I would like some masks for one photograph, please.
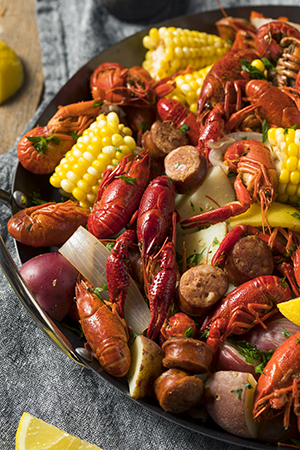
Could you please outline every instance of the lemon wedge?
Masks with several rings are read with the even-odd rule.
[[[35,417],[28,413],[24,412],[20,420],[16,434],[15,447],[16,450],[63,450],[67,449],[78,450],[103,450],[97,446],[67,433],[54,426],[47,423],[42,420]]]
[[[4,42],[0,41],[0,105],[17,92],[22,85],[24,81],[24,71],[23,66],[19,58],[11,48],[7,46]]]
[[[277,306],[282,315],[283,315],[288,319],[297,325],[300,326],[300,297],[294,299],[292,299],[286,302],[282,302],[277,304]]]

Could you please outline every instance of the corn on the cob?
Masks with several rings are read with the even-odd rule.
[[[178,75],[175,79],[176,83],[176,87],[173,92],[166,97],[179,101],[189,108],[192,112],[197,113],[197,101],[205,78],[208,73],[213,65],[210,65],[202,69],[197,70],[187,74],[183,75]]]
[[[300,129],[288,128],[289,129],[279,128],[270,128],[268,131],[268,139],[272,149],[275,163],[279,177],[276,201],[283,203],[287,203],[294,204],[300,202]]]
[[[216,62],[222,56],[229,51],[231,45],[218,36],[193,30],[171,27],[161,27],[159,28],[152,28],[149,32],[143,39],[143,45],[148,50],[142,65],[151,75],[155,80],[159,80],[165,77],[173,75],[180,70],[185,70],[189,64],[193,66],[194,70],[198,70]]]
[[[130,128],[120,124],[118,115],[114,112],[110,112],[107,116],[100,114],[94,122],[82,134],[72,148],[61,161],[50,178],[51,185],[62,190],[68,196],[73,196],[84,207],[91,207],[96,199],[98,188],[104,173],[106,169],[110,168],[114,169],[122,158],[132,153],[134,157],[141,149],[137,147]]]

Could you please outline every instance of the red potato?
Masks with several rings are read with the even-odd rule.
[[[209,375],[204,384],[204,401],[208,413],[215,422],[222,428],[234,435],[246,438],[257,438],[258,430],[258,423],[254,421],[252,414],[253,406],[253,395],[257,384],[255,379],[250,373],[231,371],[219,371]]]
[[[75,285],[78,272],[72,264],[62,255],[56,252],[51,252],[40,255],[29,260],[23,264],[20,270],[20,274],[24,280],[39,304],[53,319],[60,321],[66,316],[72,307],[75,294]]]

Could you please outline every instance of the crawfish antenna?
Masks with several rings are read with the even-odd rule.
[[[224,9],[221,5],[219,1],[220,0],[215,0],[221,11],[224,16],[224,17],[228,17],[228,16]]]

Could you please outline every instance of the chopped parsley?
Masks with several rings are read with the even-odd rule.
[[[133,185],[135,181],[135,179],[136,178],[127,176],[121,175],[114,177],[117,178],[121,179],[129,184]]]
[[[189,326],[186,330],[184,334],[184,337],[189,338],[193,338],[194,336],[194,332],[192,326]]]
[[[26,137],[33,145],[33,146],[38,153],[43,154],[44,154],[44,152],[49,150],[48,143],[48,142],[53,141],[54,141],[56,145],[58,145],[60,141],[57,137],[56,135],[52,135],[48,137],[42,136],[26,136]]]
[[[190,126],[186,124],[182,124],[180,128],[180,131],[184,134],[186,135],[187,132],[190,128]]]

